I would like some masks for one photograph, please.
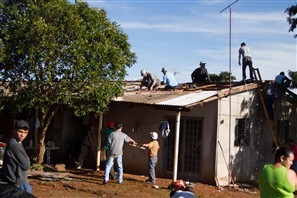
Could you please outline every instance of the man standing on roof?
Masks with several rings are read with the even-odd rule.
[[[140,73],[141,73],[141,77],[142,75],[143,77],[140,88],[141,90],[143,86],[144,88],[144,86],[148,88],[148,90],[155,90],[159,88],[157,87],[161,85],[159,84],[161,84],[159,79],[154,74],[147,72],[146,71],[142,69]]]
[[[243,42],[242,44],[241,42],[241,47],[239,49],[238,64],[241,65],[241,55],[242,57],[242,76],[244,81],[246,78],[246,67],[249,66],[250,80],[252,81],[254,80],[253,75],[253,65],[251,51],[249,47],[247,47],[245,42]]]
[[[195,69],[191,75],[192,81],[194,83],[207,82],[211,82],[207,69],[205,67],[206,63],[202,61],[201,61],[199,65],[200,65],[200,67]]]
[[[165,89],[172,89],[176,87],[177,85],[178,87],[178,84],[174,77],[174,75],[170,72],[167,71],[169,70],[165,67],[163,67],[161,71],[164,75],[163,78],[163,82],[162,80],[161,84],[165,84],[165,86],[166,84]]]

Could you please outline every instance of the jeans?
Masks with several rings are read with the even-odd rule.
[[[110,171],[112,167],[114,162],[115,162],[118,168],[118,182],[121,183],[123,182],[123,170],[122,159],[122,155],[119,155],[115,156],[111,156],[107,158],[105,170],[105,176],[104,180],[107,182],[109,179],[109,177]]]
[[[32,194],[32,188],[29,183],[30,182],[25,182],[23,185],[19,186],[17,184],[17,187],[31,194]]]
[[[243,59],[242,68],[242,75],[243,79],[246,79],[246,68],[248,65],[249,69],[250,79],[253,81],[254,80],[253,75],[253,63],[251,59],[246,57]]]
[[[156,181],[155,170],[156,163],[157,165],[158,157],[156,156],[150,156],[149,159],[149,164],[148,162],[149,168],[149,180],[153,183],[157,182]]]

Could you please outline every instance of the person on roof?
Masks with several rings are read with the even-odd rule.
[[[147,87],[149,91],[150,90],[157,90],[160,85],[161,84],[159,79],[156,76],[156,75],[145,71],[145,70],[142,69],[140,73],[143,78],[141,84],[140,89],[142,89],[142,87]]]
[[[165,84],[165,86],[166,84],[165,89],[172,89],[179,85],[174,77],[174,76],[170,71],[169,73],[167,67],[163,67],[161,71],[164,75],[163,76],[163,82],[162,80],[161,84]]]
[[[291,80],[287,77],[286,77],[284,72],[282,72],[284,71],[280,72],[280,74],[275,77],[275,82],[276,84],[281,86],[286,89],[290,86],[291,82]]]
[[[241,56],[242,58],[242,77],[244,81],[246,78],[246,67],[249,66],[250,80],[252,81],[254,80],[253,75],[253,63],[252,58],[251,51],[249,47],[247,47],[245,42],[243,42],[242,41],[241,46],[239,49],[238,64],[241,65]]]
[[[158,151],[160,147],[157,138],[158,140],[158,133],[156,132],[151,132],[150,134],[151,140],[149,143],[141,145],[144,147],[149,149],[148,155],[149,155],[148,165],[149,169],[149,177],[146,181],[146,183],[153,184],[155,184],[156,183],[155,168],[156,165],[158,160]]]
[[[207,69],[205,67],[206,63],[202,61],[201,61],[199,65],[200,65],[200,67],[195,69],[191,75],[192,81],[194,83],[207,82],[211,82]]]

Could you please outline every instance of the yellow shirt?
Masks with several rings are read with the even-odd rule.
[[[148,148],[150,149],[149,152],[149,156],[157,156],[157,155],[159,148],[160,148],[157,140],[152,140],[151,142],[147,144],[143,144],[143,146]]]

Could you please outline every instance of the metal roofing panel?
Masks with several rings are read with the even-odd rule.
[[[202,92],[197,92],[188,94],[164,101],[155,104],[158,105],[162,105],[179,106],[186,106],[191,104],[196,103],[200,101],[215,95],[217,94],[217,91],[200,91]]]

